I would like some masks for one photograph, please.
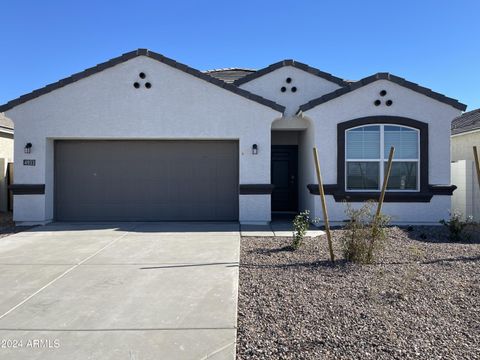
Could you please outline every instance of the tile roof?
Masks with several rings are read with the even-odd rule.
[[[461,103],[457,100],[436,92],[400,77],[387,73],[378,73],[357,81],[349,83],[348,85],[318,98],[312,100],[307,103],[300,106],[298,112],[303,112],[311,109],[321,104],[348,93],[378,80],[387,80],[395,83],[401,86],[405,87],[453,107],[460,110],[465,111],[467,105]]]
[[[147,49],[137,49],[102,63],[66,78],[29,93],[0,106],[0,112],[6,111],[14,107],[45,94],[104,70],[139,56],[145,56],[158,61],[225,89],[243,97],[264,105],[282,113],[285,111],[285,107],[274,102],[225,82],[207,74]]]
[[[345,86],[348,84],[343,79],[333,76],[333,75],[294,60],[288,59],[275,63],[248,75],[245,76],[235,81],[234,84],[238,86],[260,77],[282,67],[291,66],[296,68],[302,70],[329,81],[337,84],[341,86]]]
[[[205,71],[203,72],[207,74],[218,79],[222,80],[227,83],[232,83],[237,80],[245,76],[255,72],[256,70],[251,69],[237,68],[226,68],[224,69],[214,69]]]
[[[475,130],[480,130],[480,109],[476,109],[468,112],[466,112],[452,121],[451,132],[452,135],[458,134]]]

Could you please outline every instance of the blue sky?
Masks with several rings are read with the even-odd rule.
[[[480,6],[479,0],[465,1],[422,0],[382,1],[301,1],[249,1],[164,1],[124,0],[106,1],[0,0],[0,38],[2,49],[0,56],[0,104],[45,85],[136,48],[147,48],[201,70],[228,67],[261,68],[283,59],[292,58],[346,79],[358,79],[380,71],[390,72],[466,103],[469,110],[480,107]]]

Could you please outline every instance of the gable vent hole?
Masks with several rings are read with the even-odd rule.
[[[286,82],[289,83],[293,82],[292,81],[292,80],[289,76],[287,79],[286,77]]]
[[[139,75],[139,76],[141,79],[145,79],[146,75],[144,72],[140,72]]]
[[[379,100],[375,100],[374,104],[375,106],[379,106],[381,103],[381,101]]]
[[[382,90],[381,92],[380,90],[380,94],[379,92],[380,96],[384,97],[382,96],[384,96],[388,93],[387,92],[386,90]]]
[[[293,87],[292,86],[291,91],[295,93],[297,91],[297,87]]]
[[[141,85],[137,82],[136,81],[133,85],[137,90],[140,86]]]
[[[393,103],[393,101],[391,100],[387,100],[386,103],[387,106],[391,106]]]
[[[286,90],[286,87],[281,87],[281,92],[286,92],[287,88]]]
[[[145,83],[145,87],[148,89],[150,89],[152,85],[150,84],[152,83],[149,82]]]

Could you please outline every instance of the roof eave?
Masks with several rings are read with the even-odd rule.
[[[272,101],[259,96],[215,78],[198,70],[154,52],[147,49],[139,49],[125,53],[118,57],[112,59],[53,83],[12,100],[0,106],[0,112],[5,112],[19,105],[85,78],[92,75],[139,56],[145,56],[151,58],[182,71],[220,87],[232,92],[238,95],[273,109],[283,114],[285,107]]]
[[[447,97],[444,95],[436,92],[400,77],[387,73],[376,73],[376,74],[366,77],[343,88],[338,89],[332,92],[310,101],[300,106],[297,113],[304,112],[322,104],[356,90],[364,86],[380,80],[387,80],[429,97],[458,109],[458,110],[465,111],[468,106],[455,99]]]
[[[239,86],[263,76],[280,68],[287,66],[291,66],[309,73],[322,78],[328,81],[335,83],[340,86],[347,86],[348,84],[346,81],[331,74],[327,73],[303,63],[296,61],[292,59],[285,59],[258,70],[239,79],[233,82],[234,85]]]

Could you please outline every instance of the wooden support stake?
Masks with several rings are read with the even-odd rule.
[[[323,215],[328,244],[329,248],[331,262],[335,262],[335,258],[334,254],[330,230],[328,214],[326,205],[325,196],[322,179],[321,174],[320,162],[319,161],[317,149],[316,147],[313,148],[314,160],[315,164],[318,183],[319,192],[321,200]]]
[[[383,205],[385,193],[387,188],[388,182],[390,175],[392,164],[394,153],[395,150],[393,146],[390,149],[390,151],[387,166],[387,172],[385,173],[381,192],[380,197],[378,204],[375,218],[375,222],[376,222],[381,213],[382,205]]]
[[[477,178],[479,186],[480,188],[480,162],[478,153],[477,148],[476,146],[473,146],[473,150],[475,162],[476,171],[477,175]]]

